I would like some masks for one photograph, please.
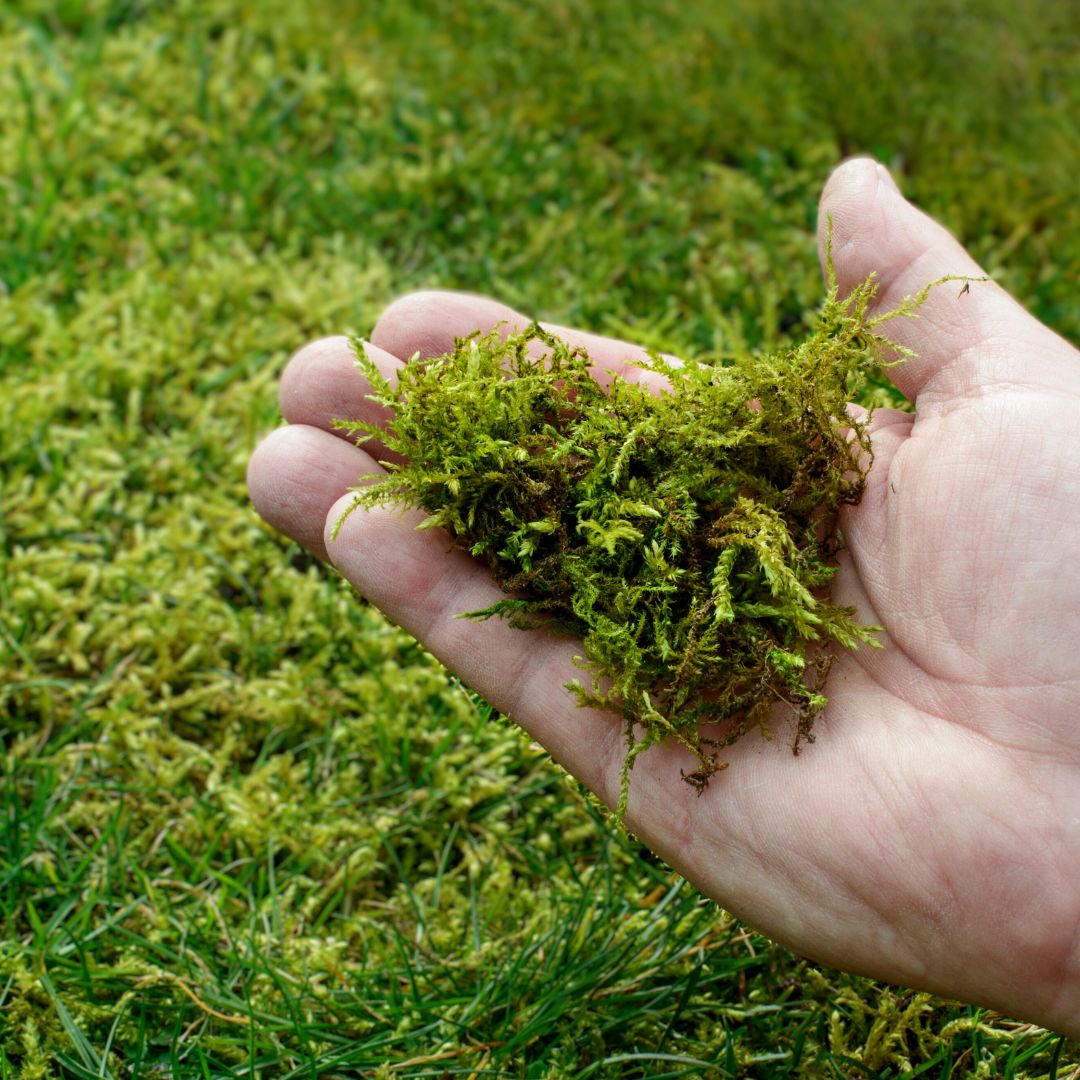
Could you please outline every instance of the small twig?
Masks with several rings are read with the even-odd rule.
[[[162,981],[172,982],[176,986],[195,1004],[206,1013],[224,1022],[251,1026],[250,1018],[237,1016],[220,1012],[204,1002],[198,996],[187,984],[183,978],[169,972],[159,971],[142,977],[136,984],[136,988],[140,989],[147,985]]]
[[[446,1060],[472,1053],[488,1051],[504,1044],[500,1041],[459,1048],[455,1050],[446,1051],[434,1054],[418,1056],[405,1061],[392,1064],[388,1067],[392,1071],[396,1071],[416,1065]]]

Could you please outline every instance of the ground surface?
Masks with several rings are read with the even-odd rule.
[[[382,305],[401,290],[430,285],[488,291],[527,311],[685,353],[770,345],[801,332],[822,291],[813,238],[817,197],[831,166],[846,153],[872,152],[1044,321],[1080,339],[1076,7],[1051,0],[813,5],[759,2],[572,0],[527,6],[500,0],[292,3],[285,0],[23,0],[0,8],[0,747],[0,1076],[547,1077],[1076,1075],[1080,1051],[1051,1034],[962,1006],[814,968],[733,923],[601,820],[557,769],[323,568],[260,524],[245,498],[244,465],[253,443],[277,422],[274,383],[290,351],[317,334],[369,331]]]

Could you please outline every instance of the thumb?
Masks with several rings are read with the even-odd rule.
[[[828,229],[832,225],[831,251],[841,297],[873,272],[878,278],[879,292],[872,308],[875,313],[887,312],[931,282],[946,275],[983,276],[982,269],[946,229],[905,199],[885,167],[865,157],[840,164],[827,182],[821,199],[818,233],[820,257],[825,266]],[[1070,348],[993,282],[972,282],[967,290],[952,282],[935,288],[915,316],[888,323],[882,329],[887,338],[914,351],[917,355],[889,372],[897,387],[913,401],[929,387],[935,397],[950,398],[971,392],[988,380],[1018,377],[1014,369],[1018,356],[1031,354],[1032,346],[1049,345],[1056,352]]]

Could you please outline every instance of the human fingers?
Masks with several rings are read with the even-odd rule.
[[[354,499],[349,490],[363,477],[384,472],[369,454],[320,428],[298,424],[276,429],[256,448],[248,464],[247,481],[253,504],[266,522],[334,566],[364,595],[504,713],[519,721],[561,761],[602,797],[612,798],[623,744],[621,723],[613,716],[579,708],[563,684],[581,675],[572,660],[581,649],[564,636],[514,630],[498,617],[481,623],[454,617],[463,612],[482,609],[505,597],[485,569],[438,530],[416,531],[419,514],[403,515],[394,509],[357,510],[345,518],[335,539],[328,537]]]
[[[369,398],[371,387],[356,365],[356,357],[349,339],[341,335],[313,340],[296,352],[289,361],[279,382],[279,404],[283,416],[290,425],[304,425],[325,430],[351,441],[351,437],[342,429],[333,426],[336,420],[356,420],[384,426],[390,419],[389,410]],[[399,358],[365,341],[364,353],[386,379],[394,380],[402,362]],[[364,444],[377,460],[396,460],[378,440],[370,440]]]
[[[436,656],[501,711],[519,722],[559,760],[602,796],[612,799],[623,745],[621,723],[611,715],[578,708],[564,684],[581,675],[572,660],[581,649],[564,636],[514,630],[498,617],[481,623],[454,617],[463,612],[484,609],[505,596],[482,566],[451,542],[443,530],[415,530],[420,514],[404,515],[393,509],[357,510],[345,518],[335,539],[329,536],[355,497],[348,491],[363,477],[383,472],[371,455],[322,429],[296,424],[275,430],[255,449],[246,475],[252,503],[267,523],[339,569],[358,591],[424,644]]]
[[[455,339],[477,331],[487,332],[498,326],[504,334],[522,332],[533,321],[508,306],[488,297],[459,292],[430,290],[408,294],[393,302],[380,317],[372,333],[372,341],[378,347],[405,360],[418,353],[423,359],[443,355],[453,348]],[[574,347],[584,347],[592,363],[594,377],[604,386],[613,374],[633,383],[641,382],[659,390],[666,385],[665,378],[638,366],[648,361],[648,351],[640,346],[589,332],[550,323],[541,323],[543,328]],[[668,363],[680,363],[676,357],[663,354]],[[535,343],[538,354],[543,352],[542,343]]]
[[[376,341],[364,343],[365,354],[391,382],[402,364],[416,353],[426,359],[452,350],[455,338],[479,330],[485,332],[504,322],[506,333],[523,330],[531,321],[495,300],[461,293],[431,292],[410,294],[391,305],[379,321],[372,336]],[[389,410],[368,398],[371,387],[357,368],[351,341],[342,335],[313,340],[295,353],[285,368],[279,386],[279,404],[287,423],[307,425],[349,438],[343,430],[334,427],[334,420],[358,420],[382,426],[392,419]],[[635,366],[647,358],[647,351],[639,346],[569,328],[546,324],[546,329],[572,344],[586,347],[599,380],[606,383],[612,371],[631,381],[642,381],[661,389],[665,384],[664,378]],[[379,461],[399,460],[380,441],[372,439],[364,445]],[[535,343],[538,356],[543,351],[540,343]],[[669,362],[678,363],[677,359],[668,355]]]
[[[823,266],[829,222],[832,226],[832,257],[842,296],[874,271],[881,286],[873,310],[879,313],[895,308],[905,296],[914,295],[930,282],[947,275],[983,276],[983,270],[945,228],[906,200],[884,166],[866,158],[848,161],[836,169],[823,190],[819,218],[819,245]],[[900,391],[913,399],[930,390],[934,399],[951,399],[968,394],[988,381],[1038,375],[1037,371],[1018,370],[1018,364],[1033,368],[1028,361],[1035,346],[1044,360],[1070,349],[1064,341],[1041,324],[994,282],[973,282],[968,289],[952,284],[935,287],[914,318],[899,318],[882,326],[885,336],[918,354],[889,371]]]
[[[247,480],[249,494],[258,513],[269,524],[323,560],[328,558],[324,538],[324,523],[328,508],[354,486],[365,472],[381,471],[368,455],[327,431],[308,425],[296,424],[274,430],[255,450],[248,463]]]

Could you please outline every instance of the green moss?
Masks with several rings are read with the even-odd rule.
[[[508,596],[469,618],[505,617],[514,627],[554,629],[581,637],[586,680],[568,685],[580,705],[619,712],[625,720],[627,750],[618,815],[625,811],[630,767],[642,750],[671,739],[693,753],[697,765],[682,777],[700,791],[724,764],[721,750],[752,729],[769,736],[768,718],[779,701],[795,715],[795,751],[827,701],[821,690],[836,649],[874,643],[874,628],[857,625],[853,609],[830,603],[825,592],[836,568],[838,510],[859,500],[871,455],[867,415],[852,419],[846,405],[888,345],[867,310],[877,290],[872,277],[842,301],[833,280],[811,336],[799,346],[714,366],[696,362],[676,366],[654,353],[643,366],[663,387],[614,374],[603,388],[588,355],[533,325],[521,334],[477,333],[457,340],[454,351],[430,362],[406,364],[395,385],[383,378],[356,342],[357,362],[373,387],[372,397],[394,412],[389,431],[344,420],[338,426],[366,438],[377,434],[406,464],[388,464],[389,476],[359,487],[353,507],[390,503],[428,512],[420,528],[441,527],[488,566]],[[926,292],[885,317],[912,312]]]

